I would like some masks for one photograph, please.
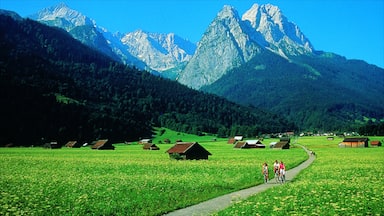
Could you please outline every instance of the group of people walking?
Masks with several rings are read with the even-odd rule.
[[[285,165],[283,162],[283,161],[278,162],[276,159],[273,165],[273,169],[276,181],[281,183],[285,182],[285,171],[286,173]],[[267,183],[269,180],[269,175],[268,164],[265,162],[262,167],[262,172],[264,180],[264,183]]]

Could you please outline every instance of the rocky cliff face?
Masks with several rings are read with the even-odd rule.
[[[154,33],[150,33],[139,30],[131,33],[128,33],[122,37],[121,41],[127,48],[130,53],[139,59],[144,62],[152,69],[161,73],[161,72],[169,70],[178,67],[179,65],[189,61],[191,58],[196,48],[195,44],[192,43],[172,33],[166,34]]]
[[[226,6],[219,12],[217,16],[209,26],[200,42],[195,54],[178,78],[179,82],[196,89],[209,85],[225,75],[227,71],[239,66],[253,58],[262,51],[271,51],[287,59],[291,56],[312,54],[313,48],[308,39],[303,35],[298,27],[287,19],[281,12],[278,7],[271,5],[259,5],[255,4],[240,18],[237,11],[232,7]]]
[[[203,86],[208,85],[214,82],[222,76],[228,70],[239,66],[253,57],[259,52],[261,48],[256,42],[257,37],[261,37],[257,34],[250,34],[251,29],[249,25],[241,20],[236,10],[230,6],[224,6],[224,7],[210,25],[204,34],[198,46],[194,56],[192,58],[178,78],[178,81],[193,88],[198,89]]]

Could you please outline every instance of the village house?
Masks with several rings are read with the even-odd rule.
[[[206,149],[196,142],[181,142],[177,143],[172,147],[165,152],[169,154],[170,158],[178,159],[191,160],[208,159],[208,156],[212,154],[206,150]]]

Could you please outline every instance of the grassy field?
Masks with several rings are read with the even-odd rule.
[[[305,137],[299,138],[298,143],[306,146],[311,149],[316,153],[317,157],[313,164],[307,169],[300,173],[294,181],[289,184],[273,188],[265,192],[235,204],[231,207],[218,213],[217,215],[330,215],[384,215],[383,201],[384,193],[384,183],[383,185],[384,174],[383,170],[384,164],[384,148],[338,148],[337,143],[341,142],[342,138],[337,138],[333,141],[329,141],[324,137]],[[375,137],[370,140],[383,140],[383,137]]]
[[[168,131],[159,139],[170,138],[173,143],[176,136],[183,136],[183,141],[197,141],[211,153],[209,160],[191,161],[181,161],[171,160],[165,152],[172,144],[158,144],[160,151],[149,151],[143,150],[141,145],[132,145],[116,144],[116,150],[102,151],[92,150],[88,147],[77,149],[9,148],[0,148],[0,171],[1,175],[0,190],[0,215],[160,215],[167,212],[194,204],[227,193],[262,183],[261,166],[264,160],[271,164],[276,159],[285,161],[288,168],[293,167],[305,160],[307,156],[301,148],[293,148],[289,150],[255,149],[235,149],[224,140],[212,141],[212,137],[206,136],[200,137],[178,134],[171,135],[172,131]],[[267,145],[274,140],[264,140]]]
[[[288,169],[295,166],[308,157],[301,148],[293,148],[289,150],[255,149],[241,150],[235,149],[224,140],[212,141],[214,137],[205,136],[200,137],[168,131],[153,141],[157,143],[165,138],[169,138],[173,142],[181,137],[182,141],[197,141],[213,154],[208,160],[194,161],[181,161],[171,160],[165,152],[173,144],[157,144],[161,151],[144,151],[141,145],[131,145],[117,144],[115,151],[99,151],[88,148],[72,149],[0,148],[0,171],[1,175],[0,190],[0,215],[158,215],[194,204],[227,193],[262,183],[261,164],[265,161],[271,165],[275,159],[285,161]],[[383,183],[384,148],[339,149],[336,145],[341,141],[340,137],[330,142],[324,137],[304,137],[295,141],[316,152],[317,158],[313,164],[290,183],[269,190],[249,199],[238,203],[224,211],[218,213],[218,215],[365,215],[379,215],[383,213],[382,200],[384,196]],[[263,141],[267,145],[275,139],[268,139]]]

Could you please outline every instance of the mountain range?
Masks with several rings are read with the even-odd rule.
[[[242,106],[215,95],[191,89],[177,82],[123,64],[94,48],[81,43],[65,30],[45,25],[30,19],[24,19],[13,12],[0,10],[0,97],[4,103],[0,114],[2,135],[0,139],[0,146],[12,143],[16,145],[40,145],[54,140],[62,144],[70,140],[81,142],[89,142],[102,138],[108,138],[111,142],[134,141],[146,137],[150,138],[153,134],[154,127],[166,127],[177,131],[202,135],[206,133],[215,134],[221,137],[233,136],[237,134],[254,137],[260,134],[280,131],[295,130],[295,126],[284,118],[258,108]]]
[[[193,89],[215,94],[240,104],[269,110],[293,122],[302,130],[352,130],[365,123],[384,121],[384,69],[359,60],[349,60],[337,54],[316,50],[297,25],[287,19],[277,6],[269,4],[261,5],[255,4],[241,16],[234,7],[226,5],[209,25],[198,43],[194,44],[172,33],[167,34],[151,33],[140,30],[123,34],[110,32],[106,29],[98,26],[95,21],[70,8],[63,4],[41,10],[30,18],[51,26],[62,28],[78,40],[117,61],[176,81]]]

